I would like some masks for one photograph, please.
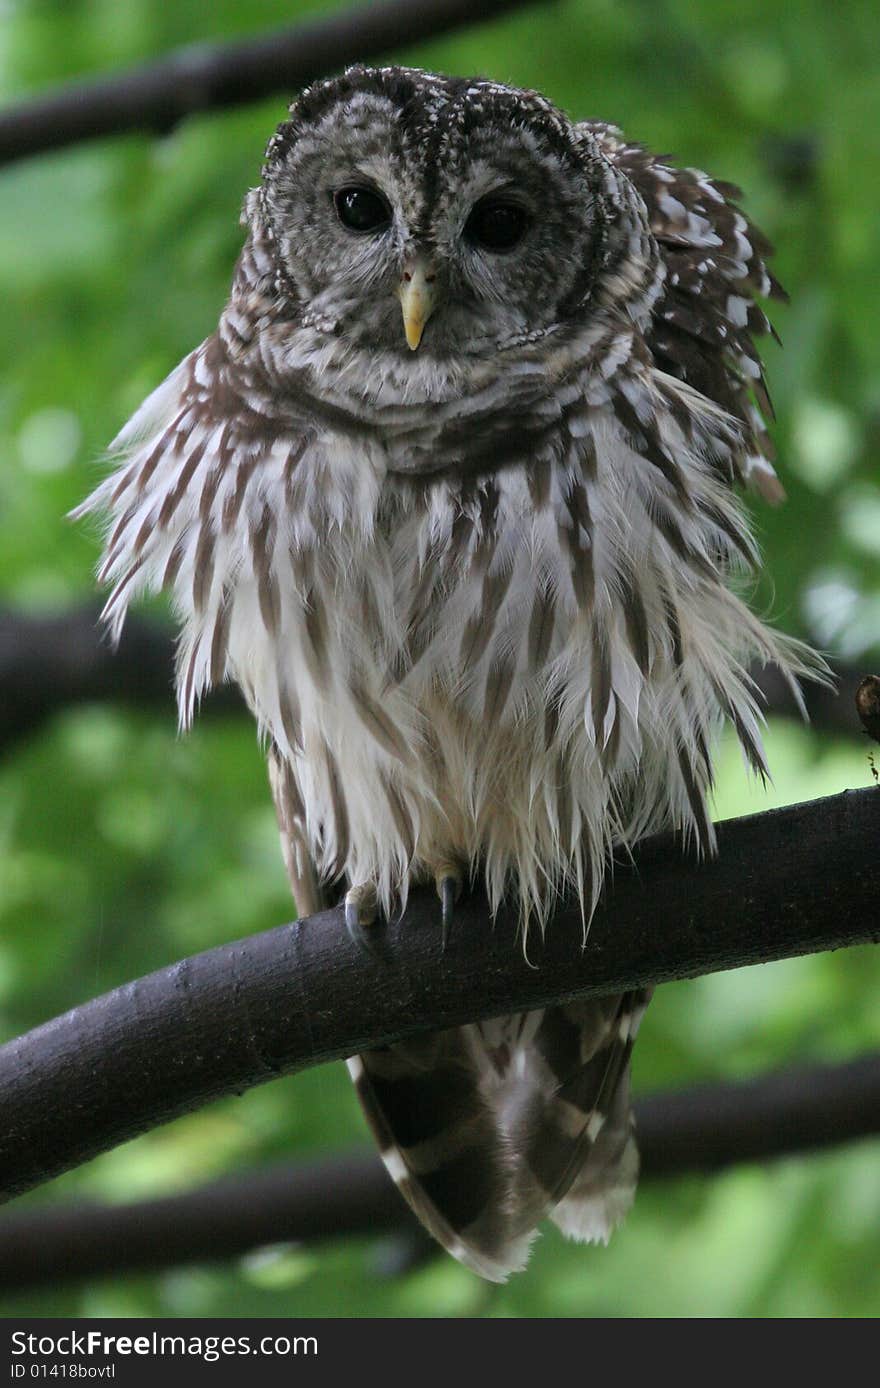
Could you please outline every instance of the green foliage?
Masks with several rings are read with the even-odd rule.
[[[749,210],[779,245],[778,270],[793,304],[775,315],[787,349],[766,351],[788,504],[758,517],[771,578],[756,599],[788,629],[810,634],[835,653],[867,661],[880,643],[880,492],[875,459],[880,423],[876,231],[880,222],[878,41],[874,0],[829,7],[818,0],[665,0],[566,0],[393,56],[455,72],[477,71],[544,90],[573,113],[618,121],[630,135],[744,185]],[[282,101],[192,120],[162,140],[134,137],[81,147],[1,170],[0,287],[6,330],[0,343],[0,584],[3,602],[38,611],[62,607],[91,593],[96,535],[64,516],[92,485],[106,444],[151,387],[216,324],[239,243],[238,211]],[[291,914],[260,752],[246,723],[204,725],[182,742],[170,721],[95,707],[68,713],[0,765],[0,1038],[5,1039],[86,998],[183,955],[279,922]],[[449,1260],[436,1259],[403,1276],[386,1276],[380,1242],[265,1251],[227,1267],[189,1269],[7,1299],[6,1314],[159,1315],[826,1316],[875,1314],[880,1296],[880,1174],[875,1143],[845,1151],[642,1188],[634,1212],[607,1250],[570,1247],[552,1232],[540,1240],[528,1272],[500,1290],[485,1286]],[[754,1073],[804,1057],[842,1057],[879,1043],[876,955],[861,949],[665,986],[651,1007],[635,1057],[638,1088]],[[117,1200],[185,1187],[249,1164],[360,1142],[364,1132],[341,1066],[275,1083],[193,1115],[111,1153],[28,1198],[33,1203],[88,1195]],[[258,32],[323,7],[278,0],[180,0],[20,0],[4,12],[0,91],[9,103],[33,89],[159,55],[180,43]],[[771,730],[772,792],[750,787],[732,745],[721,755],[717,812],[729,816],[870,783],[865,747],[780,724]]]

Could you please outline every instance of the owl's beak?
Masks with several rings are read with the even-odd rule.
[[[434,272],[428,262],[421,256],[416,256],[405,268],[397,291],[402,307],[405,334],[408,346],[413,352],[419,347],[425,326],[435,306]]]

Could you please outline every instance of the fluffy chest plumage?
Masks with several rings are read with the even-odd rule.
[[[286,445],[276,445],[277,477],[265,469],[249,547],[238,570],[227,630],[228,671],[242,684],[260,720],[296,773],[312,855],[323,876],[375,882],[387,906],[440,860],[482,861],[494,903],[513,885],[532,915],[544,916],[556,889],[569,882],[588,904],[610,846],[669,822],[707,824],[701,796],[709,774],[705,750],[720,712],[711,680],[729,687],[740,609],[709,564],[710,529],[693,519],[675,542],[664,536],[655,515],[663,495],[653,468],[627,446],[612,414],[597,411],[568,421],[527,464],[415,483],[387,471],[387,451],[329,431],[311,443],[290,480]],[[677,541],[702,556],[702,566],[675,565]],[[683,464],[711,491],[706,465],[685,456]]]
[[[283,408],[242,379],[233,391],[209,339],[159,390],[121,439],[128,461],[89,504],[108,505],[116,519],[102,573],[116,584],[107,612],[115,621],[141,587],[171,588],[181,621],[178,695],[186,724],[202,691],[228,677],[238,681],[295,783],[305,841],[322,877],[374,882],[386,908],[441,858],[481,861],[494,905],[512,885],[530,916],[546,917],[557,887],[574,885],[589,912],[610,848],[670,822],[712,841],[705,800],[715,726],[727,713],[754,761],[760,764],[759,737],[744,662],[777,652],[772,637],[725,586],[732,555],[751,544],[741,514],[716,465],[731,440],[726,415],[657,371],[618,372],[614,389],[597,368],[543,390],[523,418],[486,399],[466,409],[425,408],[418,429],[407,403],[376,404],[358,428],[336,426],[332,404],[308,411],[293,393]],[[407,446],[449,445],[451,427],[462,466],[407,475]]]

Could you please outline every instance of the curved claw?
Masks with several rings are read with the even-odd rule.
[[[375,892],[369,887],[362,886],[350,889],[346,894],[344,906],[346,927],[349,937],[356,946],[363,949],[377,959],[382,956],[377,942],[369,928],[375,920],[376,914]]]
[[[450,934],[455,904],[461,894],[462,884],[460,877],[456,875],[444,875],[438,882],[437,887],[441,902],[441,920],[442,924],[441,943],[441,948],[444,953],[447,947]]]

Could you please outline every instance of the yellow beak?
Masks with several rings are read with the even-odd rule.
[[[419,347],[425,326],[435,306],[434,275],[427,263],[421,256],[417,256],[404,271],[398,292],[402,308],[405,333],[409,348],[414,351]]]

